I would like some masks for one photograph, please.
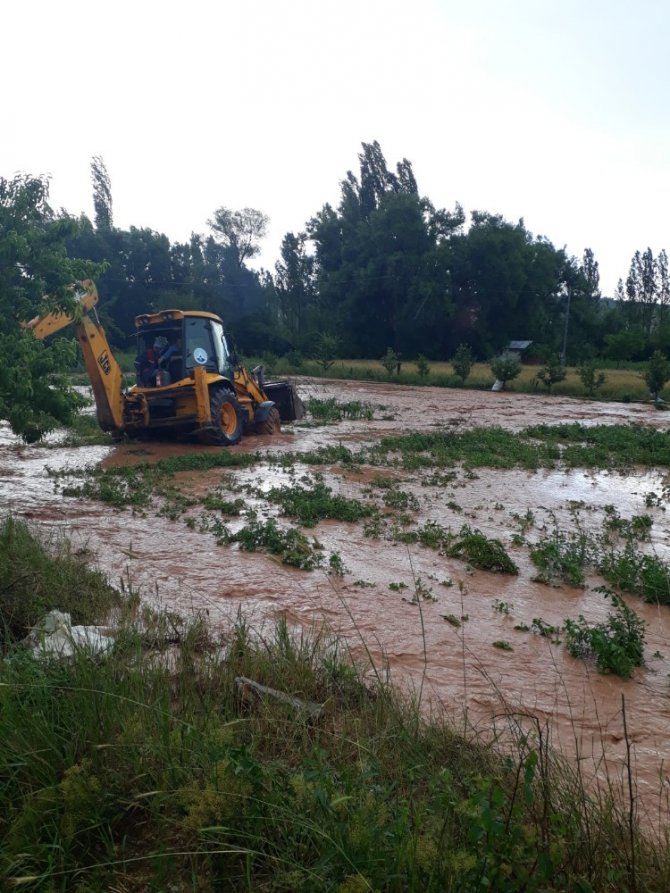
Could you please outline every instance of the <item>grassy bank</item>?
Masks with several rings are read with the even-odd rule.
[[[426,718],[417,699],[403,697],[366,665],[357,665],[343,646],[318,634],[296,636],[282,623],[258,636],[242,620],[220,636],[199,620],[191,623],[141,610],[135,592],[114,592],[62,542],[43,548],[23,524],[9,519],[0,527],[0,563],[7,569],[0,596],[4,633],[0,671],[0,876],[3,889],[63,891],[338,891],[427,891],[666,890],[670,884],[670,862],[665,842],[653,844],[639,834],[631,790],[616,784],[596,794],[551,751],[543,727],[520,730],[504,753],[436,717]],[[50,606],[73,611],[79,622],[101,621],[113,611],[122,625],[113,652],[102,660],[81,654],[70,662],[40,662],[17,644],[31,624]]]
[[[450,362],[430,362],[427,374],[421,375],[416,361],[403,362],[399,374],[390,374],[379,360],[365,359],[338,359],[326,370],[315,360],[304,359],[297,365],[287,357],[259,357],[244,358],[243,362],[249,368],[262,364],[269,376],[300,375],[348,380],[387,382],[413,386],[432,386],[457,388],[490,389],[495,379],[488,363],[474,363],[465,383],[457,376]],[[604,361],[596,364],[605,377],[604,383],[590,397],[580,378],[576,367],[568,367],[565,380],[554,385],[551,390],[552,394],[572,397],[624,402],[650,401],[650,394],[643,377],[647,363],[624,363],[620,369]],[[505,386],[508,391],[520,393],[548,393],[537,377],[542,366],[524,364],[518,377]],[[134,383],[134,353],[125,351],[115,354],[129,385]],[[83,371],[72,376],[73,384],[88,385],[88,379]],[[661,394],[661,398],[670,399],[670,383]]]
[[[430,362],[428,374],[421,375],[416,362],[403,362],[399,374],[389,374],[379,360],[337,360],[326,371],[315,361],[305,360],[298,366],[290,364],[286,358],[271,360],[268,368],[274,375],[287,375],[298,374],[316,377],[397,383],[412,386],[432,386],[457,388],[490,389],[496,379],[487,363],[474,363],[465,383],[456,375],[450,362]],[[590,398],[581,380],[576,367],[568,367],[565,380],[552,386],[551,394],[582,398],[626,402],[646,401],[650,399],[649,391],[643,379],[646,363],[635,364],[626,364],[626,368],[611,368],[604,364],[599,367],[605,377],[605,381]],[[507,384],[506,390],[519,393],[548,393],[536,376],[542,367],[534,365],[523,365],[519,376]],[[670,398],[670,386],[660,396]],[[256,358],[254,364],[262,362],[262,358]]]

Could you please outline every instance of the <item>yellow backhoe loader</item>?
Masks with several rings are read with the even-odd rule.
[[[138,350],[136,365],[137,384],[125,389],[123,374],[113,354],[95,309],[98,299],[97,286],[90,280],[84,280],[73,287],[79,306],[76,314],[52,313],[32,320],[26,325],[39,340],[74,323],[85,366],[93,391],[99,425],[117,439],[150,435],[193,436],[206,445],[234,445],[244,433],[270,434],[280,431],[280,421],[292,421],[303,417],[305,408],[290,381],[264,382],[261,367],[251,372],[239,365],[227,341],[222,321],[216,314],[202,311],[167,310],[138,316],[135,321]]]

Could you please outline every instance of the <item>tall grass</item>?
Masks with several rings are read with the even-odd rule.
[[[473,389],[491,389],[495,379],[487,362],[474,363],[467,379],[464,383],[454,372],[450,362],[430,362],[428,374],[421,374],[417,362],[403,362],[400,373],[390,375],[379,360],[337,360],[325,372],[315,361],[305,360],[297,367],[290,364],[287,358],[279,358],[273,365],[273,373],[281,375],[303,375],[307,376],[395,383],[412,386],[431,386]],[[623,364],[623,368],[613,368],[611,364],[604,361],[597,366],[604,372],[605,382],[590,399],[625,402],[650,401],[649,389],[644,381],[643,375],[646,364]],[[507,391],[519,393],[533,393],[546,394],[546,390],[536,377],[542,367],[535,365],[522,365],[520,375],[505,386]],[[575,367],[568,367],[566,379],[552,386],[552,395],[582,398],[589,396]],[[664,396],[668,400],[670,389],[666,389]]]
[[[505,754],[436,717],[425,718],[416,699],[402,696],[368,665],[357,665],[344,645],[317,632],[297,635],[281,620],[272,630],[252,631],[241,617],[232,629],[217,637],[202,620],[183,625],[146,612],[123,626],[112,654],[102,661],[80,653],[69,663],[39,663],[16,643],[22,631],[7,640],[0,675],[0,883],[3,889],[59,891],[338,891],[426,891],[667,890],[670,878],[667,846],[653,846],[638,831],[630,800],[619,803],[613,791],[596,795],[551,751],[543,728],[520,730]],[[21,528],[26,560],[31,560],[40,546]],[[272,696],[271,689],[293,695],[293,704]],[[4,524],[16,541],[17,521]]]

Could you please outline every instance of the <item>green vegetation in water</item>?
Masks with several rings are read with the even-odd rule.
[[[274,456],[270,455],[266,457],[269,464],[275,464],[289,469],[299,463],[309,465],[335,465],[340,464],[346,467],[350,467],[363,462],[363,453],[354,453],[348,448],[340,444],[333,444],[312,450],[298,453],[293,452]]]
[[[549,623],[540,618],[532,618],[531,630],[542,637],[549,639],[552,643],[557,645],[561,643],[560,637],[562,629],[561,625],[557,626]]]
[[[319,477],[308,485],[285,485],[273,488],[263,495],[271,503],[278,505],[284,515],[298,520],[303,526],[311,527],[321,520],[327,519],[352,522],[369,517],[375,513],[374,507],[340,495],[333,494],[332,489]]]
[[[641,666],[644,662],[645,622],[617,595],[606,590],[606,594],[611,598],[613,608],[605,622],[589,624],[581,614],[576,622],[567,618],[564,624],[566,648],[572,656],[584,659],[594,659],[599,671],[605,673],[613,673],[623,678],[630,678],[635,667]]]
[[[342,402],[334,398],[321,399],[317,398],[309,398],[305,404],[308,412],[312,418],[323,423],[339,421],[346,419],[360,419],[371,420],[374,416],[374,409],[371,404],[359,401]]]
[[[510,431],[497,427],[472,429],[467,431],[449,431],[413,433],[395,437],[384,437],[367,453],[371,464],[398,464],[408,469],[449,467],[461,462],[468,469],[481,467],[502,468],[520,467],[529,469],[552,468],[561,463],[569,467],[622,469],[637,465],[649,467],[670,465],[670,439],[665,432],[631,425],[607,425],[587,426],[572,424],[530,426],[521,432]]]
[[[271,890],[275,893],[355,893],[377,889],[381,893],[497,890],[502,893],[562,891],[667,890],[670,851],[665,839],[646,840],[638,829],[635,799],[616,801],[616,784],[594,796],[560,756],[554,756],[544,736],[523,732],[499,754],[493,745],[455,728],[390,686],[373,666],[352,664],[348,647],[315,634],[293,634],[284,621],[259,637],[241,617],[233,628],[217,637],[201,618],[187,624],[149,611],[127,616],[112,652],[102,661],[80,652],[69,662],[39,662],[18,644],[28,628],[8,624],[3,600],[4,658],[0,665],[0,829],[0,883],[4,889],[79,891],[108,890]],[[37,571],[30,533],[9,521],[3,528],[3,550],[13,558],[14,580],[34,574],[56,579],[45,553]],[[49,589],[35,578],[25,592],[26,622],[44,607],[32,597]],[[92,607],[99,578],[75,578],[80,604]],[[294,698],[289,702],[257,691],[252,682]],[[97,602],[104,613],[79,618],[85,623],[106,620],[105,602]]]
[[[64,430],[64,437],[53,442],[44,445],[51,449],[61,449],[65,447],[77,448],[82,446],[101,445],[110,446],[114,443],[111,435],[101,429],[95,415],[80,413],[76,414]]]
[[[523,436],[541,441],[547,448],[558,450],[562,460],[568,467],[627,468],[636,465],[649,467],[670,465],[670,439],[667,433],[655,429],[633,425],[607,425],[585,426],[575,423],[557,425],[538,425],[527,428],[522,432]]]
[[[220,490],[208,494],[202,498],[201,502],[204,508],[210,511],[218,511],[227,516],[239,516],[246,506],[245,500],[239,497],[232,499],[227,498]]]
[[[497,640],[492,643],[492,646],[500,650],[509,651],[514,651],[513,646],[506,640]]]
[[[52,477],[58,480],[76,477],[85,478],[81,484],[68,484],[62,487],[63,495],[97,500],[118,508],[130,507],[139,512],[151,507],[155,496],[166,495],[166,479],[179,472],[190,471],[206,471],[217,468],[244,468],[261,461],[259,454],[234,453],[224,450],[215,452],[201,451],[159,460],[154,463],[145,462],[134,465],[116,466],[104,469],[98,466],[90,466],[82,470],[48,471]]]
[[[473,567],[490,571],[514,575],[518,575],[518,568],[507,553],[502,543],[497,539],[488,538],[480,530],[464,525],[458,534],[452,537],[449,543],[445,545],[444,550],[448,556],[458,558],[467,562]]]
[[[533,580],[541,583],[552,585],[564,582],[571,586],[584,587],[584,565],[589,559],[587,538],[580,534],[565,534],[555,529],[551,538],[539,542],[530,548],[530,558],[540,571]]]
[[[243,551],[255,551],[262,550],[279,556],[282,563],[305,570],[312,570],[323,565],[324,558],[321,545],[314,539],[310,540],[297,528],[282,529],[273,519],[264,522],[256,520],[252,520],[238,531],[228,536],[228,542],[237,542]]]
[[[452,613],[440,615],[445,621],[456,628],[460,628],[463,622],[457,616]]]
[[[385,437],[368,452],[372,464],[396,463],[407,469],[438,467],[448,467],[460,462],[471,468],[480,467],[511,468],[520,466],[531,469],[554,466],[561,456],[557,444],[545,445],[498,427],[460,431],[422,432],[393,437]],[[399,459],[394,459],[395,454],[399,454]]]
[[[667,564],[654,555],[641,554],[632,542],[628,542],[622,551],[611,550],[601,557],[598,564],[599,571],[606,581],[621,591],[638,595],[648,602],[654,604],[670,605],[670,569]]]

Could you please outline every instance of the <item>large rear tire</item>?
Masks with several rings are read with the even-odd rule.
[[[219,388],[210,394],[211,422],[210,426],[200,432],[200,440],[204,443],[214,445],[231,446],[237,444],[240,440],[243,432],[244,422],[244,412],[233,394],[229,391]]]
[[[267,415],[263,421],[256,424],[255,429],[257,434],[264,435],[273,435],[281,433],[281,421],[279,411],[276,407],[272,406]]]

